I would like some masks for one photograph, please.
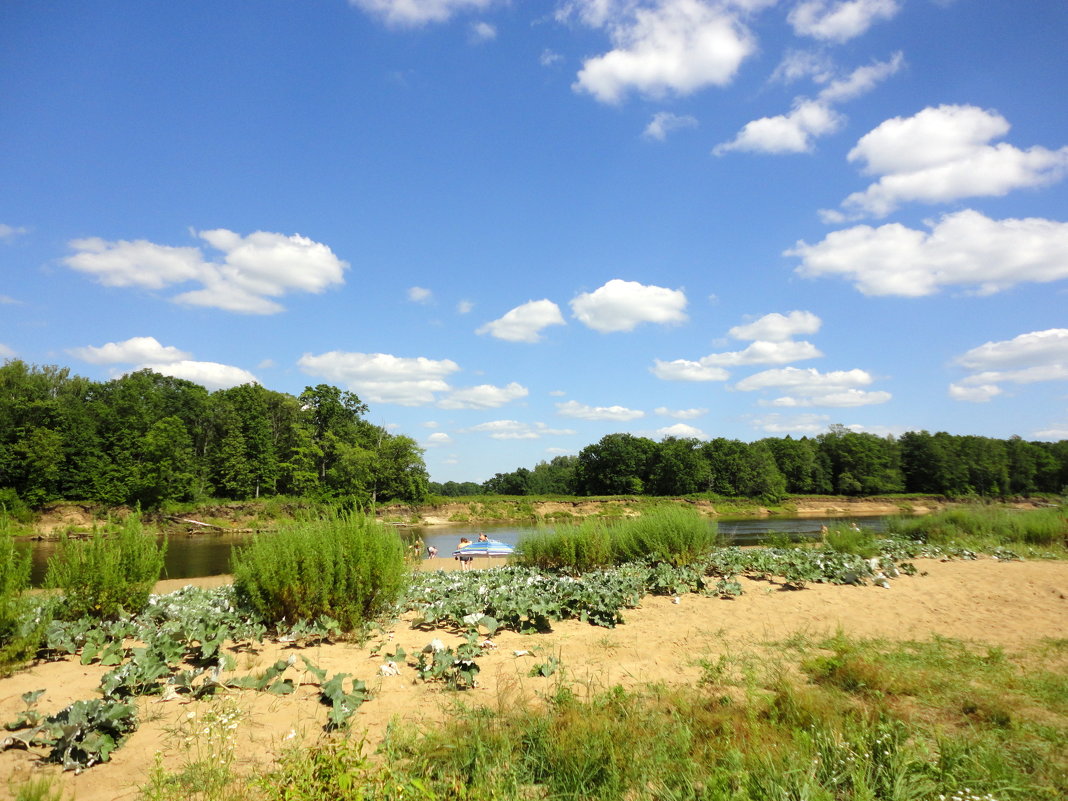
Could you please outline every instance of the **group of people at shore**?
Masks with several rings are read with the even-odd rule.
[[[470,554],[461,554],[453,557],[461,562],[461,570],[469,570],[474,556]],[[427,558],[432,559],[436,557],[439,551],[435,546],[431,545],[427,547]],[[467,545],[471,544],[471,540],[466,537],[460,538],[457,550],[461,550]],[[488,537],[484,532],[480,532],[478,536],[478,542],[488,542]]]

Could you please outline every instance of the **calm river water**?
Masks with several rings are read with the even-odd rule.
[[[248,535],[201,534],[194,536],[181,535],[169,537],[166,556],[164,578],[194,578],[228,573],[231,549],[248,541]],[[847,523],[855,519],[862,527],[882,531],[886,525],[887,517],[863,517],[859,518],[833,518],[718,519],[718,528],[728,543],[736,545],[759,544],[776,535],[788,534],[794,537],[818,537],[820,526]],[[482,525],[454,524],[446,526],[405,528],[405,532],[421,538],[426,546],[436,546],[439,558],[450,557],[462,536],[474,541],[481,531],[493,539],[515,546],[524,533],[534,530],[534,525],[486,523]],[[29,542],[32,559],[31,581],[37,587],[43,582],[48,559],[55,551],[56,543],[47,541]]]

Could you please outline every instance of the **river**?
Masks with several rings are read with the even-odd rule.
[[[164,577],[174,579],[202,577],[229,573],[231,549],[248,541],[248,535],[213,534],[175,535],[168,538]],[[885,530],[887,517],[861,517],[857,518],[773,518],[717,519],[718,528],[728,545],[751,545],[766,542],[772,537],[785,534],[794,538],[817,538],[822,525],[839,525],[856,520],[862,527],[880,531]],[[532,524],[508,523],[485,523],[481,524],[453,524],[446,526],[404,528],[405,535],[421,538],[425,546],[435,546],[438,550],[438,558],[449,557],[462,536],[475,541],[480,532],[484,532],[492,539],[514,546],[523,535],[536,527]],[[43,582],[48,560],[57,547],[55,541],[33,541],[30,546],[32,560],[31,583],[37,587]]]

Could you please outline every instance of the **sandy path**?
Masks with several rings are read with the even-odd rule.
[[[670,598],[650,597],[625,614],[626,624],[610,630],[572,621],[558,623],[549,634],[529,635],[501,632],[481,660],[480,687],[459,697],[489,704],[509,693],[542,692],[559,678],[530,678],[532,665],[558,655],[567,679],[599,687],[615,683],[692,682],[701,674],[698,660],[744,651],[800,633],[814,638],[841,629],[852,635],[901,639],[925,639],[933,634],[999,645],[1013,652],[1045,638],[1068,638],[1068,562],[999,562],[988,559],[972,562],[916,561],[924,575],[896,578],[891,589],[818,585],[799,591],[783,590],[779,585],[742,579],[745,595],[730,601],[687,595],[675,605]],[[159,751],[172,768],[183,760],[179,730],[212,708],[232,707],[242,714],[233,747],[238,765],[252,771],[288,744],[313,741],[321,731],[327,709],[318,703],[316,686],[306,685],[289,697],[243,691],[210,701],[160,703],[159,699],[139,699],[141,726],[109,762],[79,775],[63,774],[62,782],[81,801],[135,798]],[[353,727],[376,743],[392,719],[430,721],[458,696],[433,685],[414,683],[415,669],[403,665],[399,676],[379,677],[381,657],[371,657],[368,644],[340,643],[297,650],[271,643],[236,655],[239,672],[259,670],[292,653],[302,654],[329,673],[346,672],[366,681],[376,697],[361,707]],[[34,666],[0,682],[0,723],[14,719],[21,708],[20,693],[47,687],[39,707],[48,713],[76,699],[91,698],[104,668],[67,661]],[[412,655],[436,636],[451,646],[461,641],[455,634],[414,630],[400,620],[382,652],[391,651],[399,644]],[[10,750],[0,755],[0,776],[28,776],[41,771],[59,775],[55,766],[41,766],[31,753]],[[160,585],[165,592],[190,582],[174,581]],[[452,560],[439,560],[440,567],[453,568]],[[225,576],[195,583],[222,583]],[[531,655],[516,657],[516,650],[531,651]],[[8,791],[0,782],[0,798]]]

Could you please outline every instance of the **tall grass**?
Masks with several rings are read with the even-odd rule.
[[[517,564],[545,569],[555,569],[578,573],[617,565],[632,561],[670,564],[674,566],[688,565],[698,561],[720,543],[715,523],[704,518],[697,511],[675,506],[658,506],[639,517],[612,522],[599,518],[588,518],[577,524],[561,524],[552,529],[542,528],[533,533],[524,535],[518,542],[514,560]]]
[[[167,544],[144,530],[139,513],[126,516],[114,533],[96,526],[87,540],[80,540],[64,535],[48,564],[45,580],[45,586],[62,590],[62,602],[58,612],[63,618],[74,619],[86,616],[102,619],[116,619],[124,613],[137,613],[143,608],[162,572]]]
[[[270,626],[285,621],[311,620],[325,615],[335,619],[345,631],[357,629],[395,603],[403,590],[408,575],[403,546],[395,531],[360,514],[338,514],[327,520],[296,522],[284,526],[274,533],[258,535],[246,546],[235,550],[231,560],[235,588],[242,599]]]
[[[1019,544],[1044,547],[1057,546],[1068,546],[1068,506],[1057,509],[1015,510],[978,505],[945,510],[921,517],[897,517],[889,519],[887,529],[890,534],[914,540],[940,544],[952,542],[978,548]]]

